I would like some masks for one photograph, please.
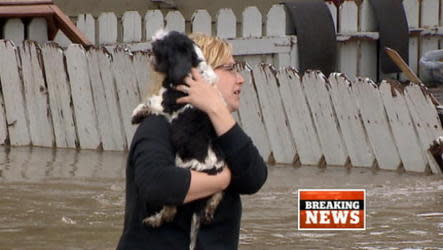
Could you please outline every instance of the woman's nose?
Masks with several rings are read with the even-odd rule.
[[[241,85],[242,84],[243,84],[245,80],[244,80],[243,76],[239,73],[237,73],[237,83]]]

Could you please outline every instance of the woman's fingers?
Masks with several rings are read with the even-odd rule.
[[[178,85],[176,88],[176,90],[180,91],[187,94],[189,93],[189,87],[185,85],[181,84],[182,85]]]
[[[195,80],[195,81],[199,82],[198,81],[202,80],[202,77],[198,69],[196,68],[192,68],[191,71],[192,75]]]
[[[184,78],[184,83],[188,84],[190,86],[193,82],[194,84],[194,80],[193,80],[191,75],[189,74],[188,76]]]
[[[190,99],[190,97],[186,96],[184,97],[178,98],[176,101],[177,104],[180,104],[189,103]]]
[[[200,73],[198,69],[194,68],[192,68],[190,73],[185,77],[184,82],[190,86],[197,84],[203,81],[205,81],[204,80]]]

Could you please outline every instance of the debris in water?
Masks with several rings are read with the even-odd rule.
[[[72,224],[77,224],[77,222],[68,217],[63,216],[62,219],[62,220],[64,223],[74,225]]]

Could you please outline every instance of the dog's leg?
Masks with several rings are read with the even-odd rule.
[[[164,222],[171,222],[174,218],[177,211],[176,207],[174,206],[164,206],[161,211],[151,216],[144,219],[143,223],[147,224],[153,227],[157,227],[161,226]]]
[[[208,199],[206,206],[205,206],[203,215],[202,222],[206,224],[210,223],[213,219],[215,211],[223,197],[223,192],[219,192],[217,193],[216,193]]]
[[[201,216],[196,213],[194,213],[192,218],[190,234],[190,244],[189,248],[190,250],[194,250],[196,245],[198,232],[200,227]]]

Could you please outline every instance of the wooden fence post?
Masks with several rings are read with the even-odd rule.
[[[150,59],[148,54],[144,52],[135,52],[133,58],[133,66],[135,73],[138,85],[138,87],[140,94],[140,101],[144,101],[147,96],[148,92],[151,88],[150,84],[153,84],[153,81],[149,79],[152,77],[152,69],[150,65]]]
[[[53,124],[55,137],[56,147],[62,147],[75,148],[78,142],[73,114],[73,110],[71,106],[71,91],[67,74],[67,66],[64,61],[64,54],[62,49],[55,43],[48,43],[41,46],[41,51],[45,72],[47,87],[49,95],[49,101]]]
[[[142,23],[140,14],[136,11],[128,11],[123,14],[122,20],[123,28],[123,43],[140,42],[142,39]]]
[[[406,171],[423,172],[425,171],[425,167],[428,163],[419,144],[418,136],[415,131],[414,125],[409,114],[408,107],[404,98],[404,94],[386,81],[382,81],[379,87],[380,92],[388,118],[388,119],[397,148],[404,167]]]
[[[17,50],[12,42],[3,40],[4,41],[0,41],[0,51],[2,56],[0,58],[0,79],[6,113],[6,118],[10,139],[10,145],[17,146],[30,145],[31,141],[26,116],[27,113],[24,98],[23,83],[22,83],[19,71],[19,61],[17,57]]]
[[[349,41],[344,41],[338,44],[338,66],[339,72],[345,73],[350,80],[354,80],[357,75],[358,71],[358,44],[356,41],[348,40]],[[345,1],[340,5],[339,12],[339,33],[344,34],[350,34],[354,33],[358,31],[358,7],[355,1]]]
[[[253,69],[253,73],[256,85],[258,97],[264,119],[264,123],[269,136],[270,143],[274,159],[277,163],[292,164],[296,155],[295,145],[287,124],[287,120],[278,90],[276,77],[272,72],[270,66],[258,65]]]
[[[42,18],[33,18],[29,24],[27,28],[28,32],[27,31],[28,35],[27,39],[35,41],[39,43],[43,43],[48,41],[48,32],[47,23],[46,19]]]
[[[53,41],[60,45],[61,47],[66,48],[70,45],[72,44],[72,43],[68,37],[60,30],[59,29]]]
[[[65,52],[68,73],[70,81],[71,91],[74,109],[75,118],[80,148],[85,149],[98,149],[101,143],[100,132],[98,129],[97,118],[91,86],[87,61],[86,52],[81,45],[74,44],[69,46]]]
[[[370,146],[360,117],[356,97],[350,86],[351,84],[349,80],[342,74],[338,73],[335,73],[330,75],[329,79],[330,87],[329,91],[340,129],[342,137],[348,151],[351,162],[353,166],[367,167],[371,167],[375,159]]]
[[[377,79],[377,60],[378,56],[377,49],[377,40],[360,40],[359,43],[358,69],[357,76],[368,77],[371,79]],[[373,9],[368,0],[363,0],[360,6],[360,13],[359,17],[360,23],[359,32],[376,32],[376,24]]]
[[[271,148],[269,142],[268,134],[265,127],[263,122],[264,120],[263,115],[261,111],[260,104],[255,89],[257,84],[264,84],[260,82],[253,81],[252,75],[252,71],[248,69],[244,69],[241,73],[245,81],[245,82],[242,88],[240,103],[239,114],[242,121],[242,126],[245,131],[250,135],[257,147],[260,153],[263,157],[265,161],[269,161],[269,159],[271,152]]]
[[[131,141],[137,127],[131,124],[131,118],[132,112],[140,102],[141,99],[136,76],[133,65],[133,55],[126,52],[122,49],[117,48],[113,52],[112,71],[115,79],[116,89],[120,106],[121,114],[121,119],[123,123],[123,127],[125,132],[126,140],[130,146]]]
[[[302,86],[300,77],[294,70],[285,68],[287,69],[280,69],[278,76],[280,86],[279,87],[279,91],[286,113],[290,130],[294,138],[294,142],[296,147],[297,153],[296,161],[300,164],[305,165],[318,165],[323,155],[315,128]]]
[[[267,15],[266,26],[266,36],[277,36],[281,37],[286,36],[287,22],[286,12],[283,5],[273,5],[269,11]],[[274,54],[273,63],[277,68],[284,67],[292,66],[297,67],[298,65],[298,60],[297,45],[294,43],[292,46],[290,53],[279,53],[275,55]]]
[[[4,39],[13,41],[16,46],[20,46],[24,40],[25,38],[25,28],[23,23],[21,19],[17,18],[12,18],[14,19],[8,19],[3,27],[3,37]]]
[[[91,81],[91,86],[98,123],[98,129],[103,147],[104,150],[124,150],[126,146],[126,142],[123,135],[120,119],[120,115],[117,102],[117,96],[111,69],[109,56],[104,49],[90,49],[86,54],[90,79]]]
[[[113,144],[117,150],[126,150],[128,143],[126,139],[121,110],[119,104],[119,98],[117,93],[116,84],[116,80],[114,76],[112,67],[113,63],[113,57],[107,50],[103,50],[98,53],[98,59],[99,67],[103,83],[103,87],[105,91],[107,107],[112,115],[111,116],[112,130],[114,135],[114,139]]]
[[[32,145],[38,146],[51,147],[55,144],[51,113],[49,112],[50,108],[48,104],[48,92],[43,73],[41,52],[36,43],[31,41],[25,41],[19,50],[21,61],[22,75],[26,104],[28,112],[29,127]]]
[[[435,162],[428,150],[433,140],[438,137],[443,135],[441,126],[440,122],[438,118],[437,112],[429,97],[425,95],[420,87],[416,84],[412,84],[405,88],[405,99],[417,132],[422,150],[427,157],[429,164],[430,169],[426,169],[426,171],[430,171],[437,174],[442,172],[439,166]]]
[[[80,31],[84,33],[86,37],[92,44],[96,44],[96,38],[95,21],[94,17],[90,14],[79,14],[77,19],[77,23],[76,24]]]
[[[260,12],[257,7],[253,6],[248,6],[250,7],[246,7],[242,14],[242,36],[243,38],[254,37],[261,37],[262,35],[262,16]]]
[[[403,0],[403,4],[405,11],[408,23],[409,29],[417,29],[419,26],[419,0]],[[409,61],[408,63],[410,68],[416,73],[418,73],[418,67],[419,53],[418,49],[419,43],[419,36],[415,36],[409,37]],[[400,79],[405,80],[406,78],[402,73]]]
[[[217,14],[217,19],[216,23],[217,31],[217,35],[218,37],[227,39],[236,37],[236,18],[232,10],[233,9],[220,9]]]
[[[253,38],[251,37],[257,38],[262,36],[262,16],[260,12],[257,7],[247,7],[242,14],[242,36],[244,39]],[[256,65],[262,62],[262,55],[249,55],[243,57],[242,60],[246,61],[250,65]]]
[[[269,11],[268,12],[266,18],[266,36],[285,36],[286,34],[287,21],[286,18],[286,12],[283,5],[277,4],[279,5],[273,5]]]
[[[192,32],[195,33],[197,32],[209,35],[212,35],[212,20],[207,10],[198,10],[193,13],[192,18]]]
[[[152,36],[160,29],[164,29],[164,18],[162,12],[159,10],[149,10],[145,15],[144,19],[146,32],[146,39],[147,41],[151,40]]]
[[[185,28],[185,20],[182,14],[178,11],[170,11],[166,16],[166,25],[165,29],[169,31],[176,31],[184,33],[186,31]]]
[[[337,126],[333,108],[331,103],[330,96],[327,86],[327,81],[324,75],[319,71],[306,71],[302,79],[302,84],[311,112],[314,122],[321,147],[327,164],[337,166],[344,166],[348,158],[348,154]]]
[[[400,166],[401,162],[391,131],[382,100],[378,88],[373,81],[368,78],[358,78],[352,82],[352,88],[357,98],[356,98],[363,122],[365,128],[377,162],[380,169],[396,170]]]
[[[101,45],[111,45],[117,43],[118,34],[117,27],[117,17],[114,13],[110,12],[106,13],[103,13],[99,16],[98,21],[98,33],[99,31],[98,40],[98,44]]]
[[[438,27],[439,21],[439,0],[421,0],[420,26],[421,28],[430,29],[434,29]],[[420,45],[420,49],[419,58],[425,55],[426,52],[433,50],[437,50],[439,45],[438,39],[434,37],[430,34],[428,35],[424,34],[421,38]],[[420,72],[423,70],[419,68]]]

